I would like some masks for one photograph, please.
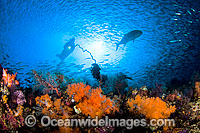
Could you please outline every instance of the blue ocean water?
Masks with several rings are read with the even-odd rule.
[[[57,66],[60,61],[55,55],[61,53],[66,42],[74,37],[75,43],[86,49],[90,52],[101,68],[101,73],[109,75],[121,72],[134,79],[129,83],[138,86],[148,85],[149,86],[155,85],[155,83],[163,83],[169,81],[174,78],[182,79],[189,79],[194,72],[200,70],[200,2],[191,0],[176,0],[108,0],[106,1],[98,0],[18,0],[0,0],[0,63],[4,68],[8,68],[10,71],[17,72],[17,78],[24,87],[28,84],[25,79],[31,78],[32,70],[46,70],[50,72],[59,71],[70,77],[83,77],[89,79],[93,79],[90,69],[92,63],[94,63],[89,54],[76,47],[74,51],[69,55],[59,67]],[[116,52],[116,44],[121,40],[123,35],[133,30],[140,30],[144,33],[133,42],[126,43],[126,46],[121,45]]]

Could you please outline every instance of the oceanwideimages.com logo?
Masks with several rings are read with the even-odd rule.
[[[109,119],[106,115],[104,119],[100,119],[97,117],[94,119],[93,120],[90,116],[86,119],[52,119],[48,116],[43,116],[40,121],[42,126],[45,127],[51,126],[56,127],[56,126],[61,127],[79,127],[77,126],[84,127],[106,127],[125,127],[128,129],[132,129],[133,127],[137,127],[142,126],[140,127],[153,126],[166,126],[170,127],[171,126],[175,126],[175,122],[174,119],[152,119],[148,125],[146,119]],[[25,119],[25,123],[28,127],[32,127],[36,124],[36,120],[35,116],[32,115],[28,115]]]
[[[36,122],[37,122],[35,116],[33,115],[28,115],[27,117],[26,115],[25,122],[26,126],[31,127],[35,126]]]

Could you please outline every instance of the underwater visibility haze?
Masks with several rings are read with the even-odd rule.
[[[194,85],[191,81],[199,81],[200,77],[194,79],[200,69],[200,1],[188,0],[110,0],[26,0],[0,0],[0,63],[3,68],[8,70],[3,73],[16,74],[16,80],[15,84],[20,85],[21,89],[25,92],[27,88],[37,88],[36,82],[43,83],[40,79],[46,72],[49,78],[51,74],[61,74],[67,78],[65,84],[69,84],[81,82],[94,87],[101,87],[104,94],[120,94],[120,98],[125,98],[126,93],[132,88],[152,88],[162,88],[170,91],[174,91],[175,87],[179,87],[184,84]],[[63,81],[62,85],[59,80],[59,87],[57,86],[55,90],[58,96],[61,96],[62,87],[66,87]],[[48,85],[44,85],[47,89],[55,85],[53,80]],[[185,86],[186,90],[180,89],[184,93],[189,93],[190,89]],[[42,95],[39,91],[37,96]],[[81,113],[85,114],[83,108]],[[6,82],[9,89],[9,82]],[[69,97],[72,92],[68,92]],[[80,109],[83,106],[79,105]],[[13,82],[15,78],[12,77]],[[58,82],[57,78],[55,82]]]

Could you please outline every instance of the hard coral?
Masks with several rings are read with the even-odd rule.
[[[175,112],[176,109],[175,106],[169,106],[162,100],[158,97],[154,98],[150,98],[142,97],[139,95],[138,94],[135,98],[135,99],[130,98],[129,100],[128,98],[127,104],[128,104],[130,108],[130,112],[131,111],[136,108],[141,114],[146,115],[144,116],[148,119],[158,119],[167,118],[169,117],[171,113]]]

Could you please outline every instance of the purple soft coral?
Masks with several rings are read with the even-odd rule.
[[[23,105],[26,101],[25,97],[22,91],[18,90],[16,92],[15,90],[13,97],[13,101],[14,101],[18,104]]]

